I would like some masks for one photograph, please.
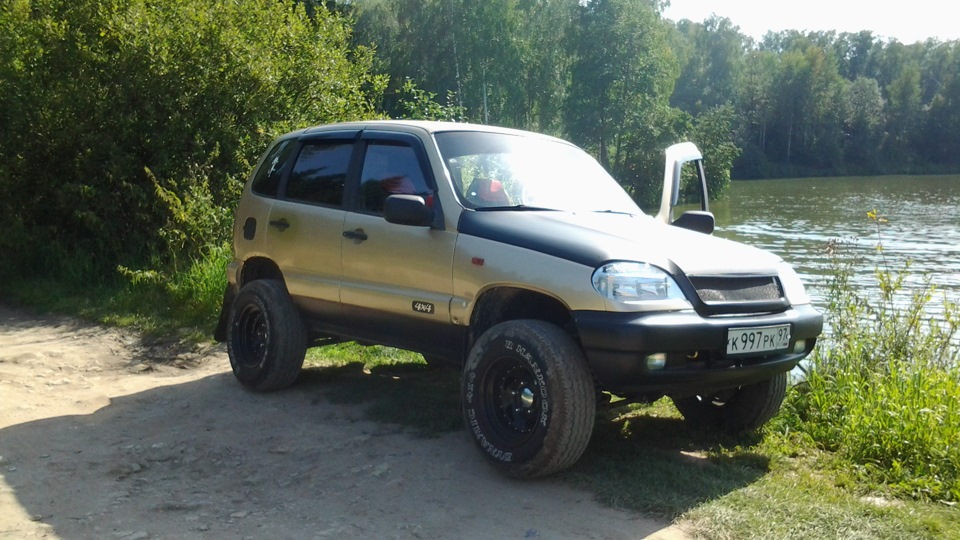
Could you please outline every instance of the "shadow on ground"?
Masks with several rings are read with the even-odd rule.
[[[751,449],[760,442],[759,434],[751,433],[735,437],[689,426],[678,417],[666,418],[620,408],[598,413],[594,434],[587,452],[574,468],[558,476],[595,493],[604,502],[615,507],[638,511],[664,518],[673,519],[690,509],[755,482],[769,471],[769,459]],[[420,363],[377,368],[365,373],[360,363],[341,368],[315,369],[304,372],[306,380],[321,381],[338,375],[338,383],[326,391],[327,398],[336,402],[365,404],[368,419],[404,425],[420,436],[431,436],[460,429],[462,422],[458,407],[458,374],[450,369],[430,369]]]
[[[109,404],[90,414],[56,417],[13,425],[0,430],[0,487],[23,511],[0,526],[0,537],[21,538],[48,534],[63,538],[441,538],[521,538],[525,537],[640,538],[660,531],[669,524],[598,505],[590,496],[557,477],[523,482],[505,479],[486,464],[459,425],[455,372],[402,366],[365,372],[354,366],[306,369],[294,389],[263,395],[243,390],[229,373],[222,372],[196,380],[156,388],[110,399]],[[431,432],[434,438],[416,437]]]

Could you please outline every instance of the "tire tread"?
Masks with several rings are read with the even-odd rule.
[[[539,453],[527,462],[518,464],[506,464],[490,460],[509,476],[517,478],[532,478],[551,474],[572,466],[583,454],[590,440],[594,426],[596,401],[593,380],[579,346],[566,332],[547,322],[535,320],[513,320],[495,326],[482,335],[471,351],[464,369],[465,375],[482,360],[482,352],[493,340],[505,337],[520,337],[537,345],[548,364],[549,375],[556,379],[553,385],[551,423]]]
[[[278,335],[271,337],[268,347],[268,359],[261,375],[249,380],[237,376],[242,384],[254,390],[264,392],[274,391],[286,388],[293,384],[301,372],[306,350],[306,332],[299,313],[288,293],[283,282],[278,280],[265,279],[251,282],[243,287],[232,305],[234,313],[247,302],[256,302],[268,320],[268,327]],[[233,315],[231,315],[231,323],[228,328],[228,348],[235,374],[237,374],[235,355],[233,344]]]

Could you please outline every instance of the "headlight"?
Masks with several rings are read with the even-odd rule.
[[[777,267],[784,293],[791,304],[796,305],[812,303],[806,292],[803,284],[796,272],[787,262],[780,262]]]
[[[677,300],[685,301],[685,298],[674,279],[666,272],[659,268],[646,263],[630,262],[616,262],[601,266],[593,273],[592,282],[595,289],[607,299],[615,302],[626,303],[651,302]]]

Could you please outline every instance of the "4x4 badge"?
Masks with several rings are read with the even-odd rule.
[[[412,301],[412,308],[415,312],[429,314],[434,314],[434,304],[420,301]]]

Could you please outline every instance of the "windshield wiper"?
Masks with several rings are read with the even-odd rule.
[[[524,205],[520,205],[483,207],[478,207],[474,209],[478,211],[546,211],[555,212],[564,211],[559,209]]]
[[[638,214],[630,212],[622,211],[608,209],[606,210],[594,210],[591,212],[596,213],[618,214],[632,216],[637,216]]]

